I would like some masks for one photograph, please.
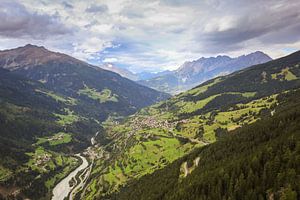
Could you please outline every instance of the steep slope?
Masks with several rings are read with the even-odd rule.
[[[1,158],[0,163],[0,194],[5,196],[11,194],[17,195],[21,198],[29,197],[35,199],[39,198],[50,192],[55,183],[70,172],[77,164],[77,160],[67,154],[81,150],[89,145],[89,140],[101,126],[94,120],[79,116],[67,109],[68,115],[65,114],[66,107],[73,104],[75,100],[61,96],[45,88],[43,84],[23,77],[15,74],[7,70],[0,69],[0,154]]]
[[[106,199],[133,199],[141,200],[168,199],[176,200],[187,199],[289,199],[294,200],[299,199],[300,193],[300,184],[299,180],[300,168],[300,105],[299,99],[300,97],[300,90],[279,96],[281,105],[277,109],[276,114],[272,117],[262,120],[233,132],[215,143],[204,148],[196,149],[188,155],[182,158],[177,160],[165,168],[157,171],[150,175],[145,176],[122,189],[118,194],[114,195]]]
[[[272,60],[270,57],[262,52],[258,51],[247,55],[240,56],[236,58],[232,58],[227,56],[221,56],[206,58],[203,57],[197,60],[185,63],[172,73],[150,79],[144,81],[140,81],[140,83],[149,87],[154,88],[158,90],[167,92],[172,93],[177,93],[191,88],[205,81],[218,76],[228,74],[235,71],[254,65],[264,63]]]
[[[116,74],[88,64],[66,55],[49,51],[43,47],[39,47],[31,45],[27,45],[16,49],[0,51],[0,67],[34,80],[39,81],[52,91],[77,100],[77,104],[72,107],[76,112],[85,113],[87,117],[93,117],[100,121],[105,120],[110,114],[115,113],[118,115],[125,115],[134,113],[138,109],[169,97],[168,95],[156,91],[137,84]]]
[[[167,100],[146,108],[120,122],[111,119],[104,123],[105,128],[104,135],[112,142],[94,147],[93,151],[102,155],[101,160],[95,160],[95,165],[90,182],[82,195],[86,198],[100,197],[110,193],[129,182],[163,167],[190,152],[194,149],[214,142],[228,133],[246,125],[251,124],[267,116],[273,115],[280,103],[279,98],[280,94],[300,87],[300,51],[286,57],[263,64],[257,65],[229,75],[216,78],[204,83],[197,87],[173,97]]]
[[[42,47],[28,45],[20,48],[0,52],[0,131],[0,197],[21,198],[39,199],[43,198],[50,199],[51,191],[55,184],[64,177],[79,164],[76,158],[71,155],[81,152],[90,145],[91,139],[102,127],[100,123],[111,116],[127,115],[142,107],[169,96],[137,84],[114,73],[95,67],[63,54],[51,52]],[[99,133],[98,137],[103,136]]]

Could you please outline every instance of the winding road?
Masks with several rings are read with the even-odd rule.
[[[72,179],[73,177],[75,180],[75,176],[82,170],[85,170],[89,165],[88,161],[83,157],[78,154],[75,155],[82,160],[82,164],[77,168],[74,170],[65,178],[58,183],[53,190],[53,193],[52,200],[63,200],[66,196],[67,198],[69,194],[72,190],[74,186],[72,187],[70,187],[69,183]]]

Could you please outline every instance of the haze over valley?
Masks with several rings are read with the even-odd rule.
[[[85,0],[57,1],[39,0],[1,0],[0,8],[0,200],[24,199],[55,200],[103,199],[108,200],[206,200],[241,199],[296,200],[300,197],[300,2],[295,0],[246,1],[214,0],[200,1],[154,0],[127,1]]]

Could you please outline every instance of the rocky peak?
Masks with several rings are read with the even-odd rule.
[[[51,62],[56,62],[81,63],[81,61],[61,53],[53,52],[48,50],[44,47],[42,46],[38,46],[30,44],[25,45],[25,46],[14,49],[0,51],[0,67],[3,68],[13,71],[23,67],[29,67],[38,66]]]

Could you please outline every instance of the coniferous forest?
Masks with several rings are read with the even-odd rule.
[[[190,200],[300,200],[300,11],[300,0],[239,0],[64,0],[0,0],[0,200]]]
[[[274,117],[268,117],[253,124],[239,129],[224,137],[215,143],[206,147],[196,150],[166,167],[129,184],[130,185],[122,189],[118,193],[109,197],[112,199],[167,199],[171,200],[194,199],[271,199],[279,199],[294,200],[298,199],[300,192],[300,183],[299,179],[300,169],[300,91],[282,96],[280,98],[284,103],[280,107]],[[200,158],[198,166],[189,174],[185,178],[180,177],[182,163],[187,162],[192,168],[194,160]]]

